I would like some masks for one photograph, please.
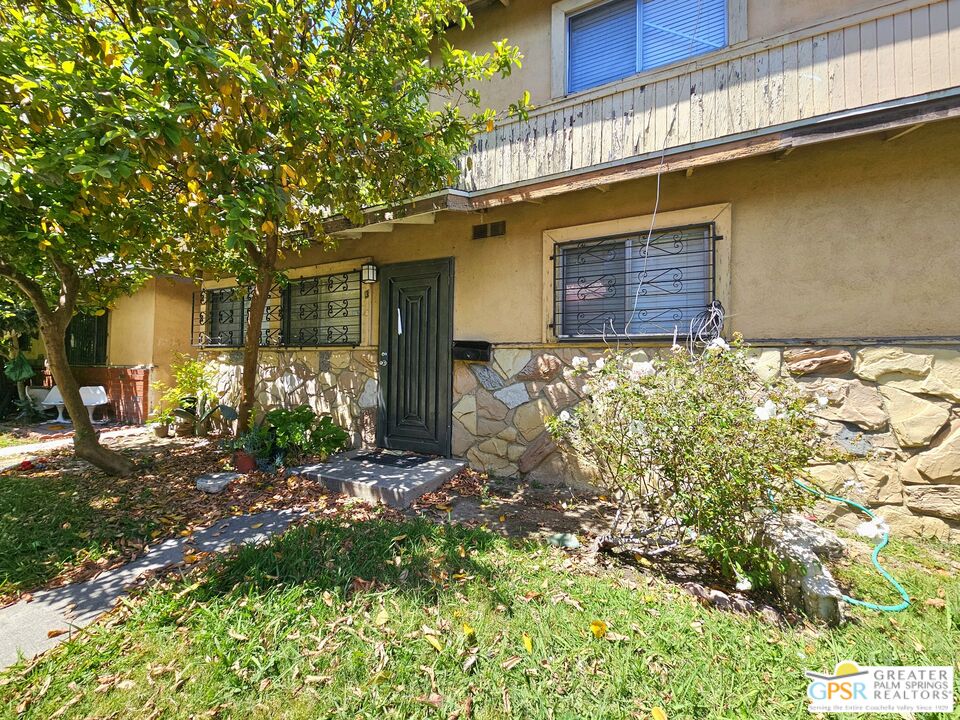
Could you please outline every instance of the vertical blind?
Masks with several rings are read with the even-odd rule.
[[[613,0],[570,17],[568,24],[568,92],[574,92],[622,78],[639,71],[667,64],[724,47],[727,39],[727,17],[726,0]]]

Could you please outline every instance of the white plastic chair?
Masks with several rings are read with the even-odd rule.
[[[109,401],[105,388],[102,386],[85,386],[80,388],[80,395],[84,405],[87,409],[91,423],[94,423],[94,411],[97,406],[106,405]]]
[[[63,399],[58,386],[53,386],[43,399],[41,404],[47,407],[55,406],[59,415],[55,420],[45,421],[48,423],[70,423],[71,421],[63,416],[64,406]]]

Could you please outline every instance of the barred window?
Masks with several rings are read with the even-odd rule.
[[[72,319],[67,329],[66,338],[66,344],[67,358],[70,365],[84,366],[105,365],[107,357],[107,344],[108,312],[98,316],[79,314]]]
[[[359,271],[325,276],[292,280],[287,289],[287,312],[285,316],[284,344],[294,346],[354,345],[360,344],[360,321],[361,287]]]
[[[283,286],[275,285],[269,293],[260,332],[260,345],[278,347],[355,346],[361,343],[361,286],[359,270],[329,275],[294,279]],[[243,287],[202,290],[194,296],[193,330],[193,345],[203,347],[239,347],[243,345],[252,289]]]
[[[675,334],[686,338],[692,324],[714,297],[714,228],[711,224],[656,230],[650,236],[646,233],[586,240],[557,246],[554,258],[554,328],[559,338],[667,337]]]

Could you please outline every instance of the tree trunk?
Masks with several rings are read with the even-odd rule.
[[[40,315],[40,334],[44,344],[47,360],[52,374],[74,426],[74,447],[76,455],[111,475],[122,476],[130,475],[134,470],[134,463],[127,458],[100,445],[97,433],[92,424],[79,392],[79,387],[72,373],[67,357],[65,344],[66,328],[68,319],[60,317],[52,318]]]
[[[241,398],[238,409],[238,435],[247,431],[251,423],[251,416],[256,400],[256,387],[258,376],[258,366],[261,330],[267,302],[274,279],[272,269],[261,268],[258,272],[258,277],[254,286],[248,310],[244,340],[241,385]]]

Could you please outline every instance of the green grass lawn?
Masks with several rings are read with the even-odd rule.
[[[4,448],[33,443],[38,441],[35,439],[20,437],[7,432],[0,431],[0,448]]]
[[[130,481],[101,482],[98,478],[85,478],[57,473],[44,475],[0,475],[0,599],[40,586],[67,571],[119,556],[128,541],[144,541],[158,524],[153,514],[136,511],[152,507],[155,493],[145,483]]]
[[[835,631],[806,625],[781,629],[752,617],[704,609],[682,590],[663,581],[570,564],[563,551],[504,540],[488,532],[412,521],[345,522],[342,516],[297,528],[268,546],[248,549],[145,593],[118,616],[52,652],[33,667],[15,667],[0,684],[0,715],[36,718],[58,717],[200,718],[204,713],[233,718],[643,718],[660,706],[669,718],[806,718],[804,669],[831,670],[839,659],[852,659],[864,664],[950,664],[957,661],[960,632],[960,583],[947,550],[923,551],[906,542],[892,545],[891,565],[916,601],[912,608],[895,616],[853,610],[855,621]],[[853,564],[841,573],[865,597],[886,603],[894,598],[865,564]],[[592,621],[606,622],[607,636],[598,639],[590,629]],[[946,607],[926,605],[924,600],[942,596]]]

